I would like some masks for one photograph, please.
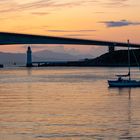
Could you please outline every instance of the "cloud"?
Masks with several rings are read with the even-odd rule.
[[[46,31],[53,32],[95,32],[97,30],[48,30]]]
[[[45,12],[33,12],[30,14],[42,16],[50,14],[51,13]]]
[[[103,23],[108,27],[120,27],[125,26],[136,25],[140,25],[140,22],[134,22],[126,20],[122,20],[118,21],[103,21],[99,23]]]
[[[23,1],[23,2],[19,0],[0,0],[0,13],[3,14],[1,13],[20,12],[29,11],[32,13],[30,14],[42,15],[42,16],[47,14],[53,11],[50,11],[58,8],[61,10],[63,9],[61,8],[68,8],[80,6],[97,6],[97,5],[113,7],[119,6],[123,6],[127,5],[129,0],[106,0],[105,2],[101,0],[75,0],[77,1],[71,0],[67,1],[51,0],[37,0]],[[41,9],[45,10],[45,12],[38,12],[38,10],[42,10]],[[46,11],[47,8],[47,13]]]
[[[34,10],[35,8],[35,10],[45,8],[60,8],[64,7],[62,8],[66,7],[69,8],[82,5],[86,3],[88,3],[83,0],[81,0],[66,2],[62,2],[55,0],[36,0],[36,1],[20,3],[19,1],[9,0],[0,0],[0,13],[15,12],[30,10]]]
[[[84,30],[46,30],[49,32],[62,33],[64,33],[63,36],[68,37],[82,37],[85,36],[83,37],[88,36],[93,36],[87,33],[91,32],[95,32],[98,30],[94,30],[84,29],[86,30],[82,29]]]
[[[102,4],[108,7],[117,7],[115,6],[120,7],[125,7],[130,5],[127,3],[129,0],[110,0],[107,2],[105,2]]]
[[[68,8],[80,6],[97,6],[97,5],[113,7],[120,6],[127,6],[129,1],[130,0],[105,0],[107,1],[99,0],[75,0],[77,1],[71,0],[67,1],[53,0],[32,0],[28,1],[26,0],[22,2],[23,1],[17,0],[0,0],[0,13],[15,12],[25,11],[30,10],[36,10],[44,8],[60,8],[64,7]]]
[[[93,12],[97,14],[102,14],[106,12]]]
[[[62,36],[69,37],[81,37],[90,36],[94,36],[92,35],[91,35],[87,34],[89,35],[85,34],[67,34]]]
[[[12,12],[16,12],[30,10],[34,9],[41,8],[48,6],[50,6],[54,4],[54,2],[50,0],[44,1],[46,0],[40,0],[28,3],[21,3],[11,0],[12,1],[8,0],[10,1],[6,0],[8,1],[4,3],[0,6],[1,8],[0,12],[3,13]]]

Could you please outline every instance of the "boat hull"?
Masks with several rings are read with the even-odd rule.
[[[140,81],[130,80],[125,80],[120,81],[116,80],[116,81],[111,80],[113,81],[110,80],[108,81],[109,87],[140,87]]]

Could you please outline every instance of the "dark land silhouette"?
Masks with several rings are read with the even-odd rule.
[[[77,66],[82,67],[99,66],[106,66],[113,67],[117,66],[121,67],[121,66],[123,67],[128,66],[128,50],[118,50],[113,52],[107,53],[106,53],[94,59],[87,59],[89,58],[79,61],[75,61],[59,62],[53,62],[40,65],[40,66],[44,67],[42,66]],[[131,58],[130,60],[131,66],[138,66],[140,63],[140,49],[132,49],[134,50],[130,50],[130,58]]]
[[[94,58],[86,58],[78,61],[78,57],[74,56],[68,54],[56,53],[49,51],[45,50],[47,51],[36,52],[33,57],[33,60],[36,61],[46,61],[46,63],[42,63],[39,65],[38,65],[39,67],[54,66],[63,66],[70,67],[68,66],[86,67],[91,67],[95,66],[106,67],[113,67],[117,66],[121,67],[127,67],[128,65],[128,50],[117,50],[113,52],[106,53],[98,57]],[[2,69],[3,65],[1,64],[11,64],[15,65],[16,64],[20,64],[24,65],[26,61],[26,54],[20,53],[4,53],[0,52],[0,66]],[[140,65],[140,49],[132,49],[134,50],[130,50],[131,66],[136,66]],[[83,57],[82,54],[81,57]],[[68,56],[68,58],[66,57]],[[67,61],[66,59],[67,58]],[[50,61],[51,60],[53,61]]]

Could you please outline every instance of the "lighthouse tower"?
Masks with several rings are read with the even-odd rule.
[[[27,61],[26,66],[28,67],[32,67],[32,51],[30,45],[27,50]]]

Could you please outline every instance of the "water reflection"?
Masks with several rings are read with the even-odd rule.
[[[117,95],[125,99],[124,101],[127,103],[126,106],[126,117],[127,117],[126,119],[127,123],[127,127],[125,129],[125,133],[121,136],[119,137],[122,139],[126,139],[130,140],[128,139],[133,139],[133,137],[131,133],[132,129],[131,131],[131,126],[133,121],[132,114],[133,116],[132,111],[132,95],[131,97],[132,93],[132,88],[109,88],[109,92],[110,94],[114,94],[115,92],[116,96],[117,96]]]
[[[32,68],[28,67],[30,68],[27,68],[27,76],[29,76],[29,78],[32,74]]]
[[[130,89],[126,88],[114,89],[108,89],[106,83],[109,71],[115,72],[111,69],[99,68],[57,68],[53,68],[27,69],[23,69],[19,69],[2,71],[0,77],[0,139],[4,140],[8,140],[12,139],[16,140],[23,139],[36,140],[43,139],[60,140],[72,139],[76,140],[89,139],[105,139],[109,140],[120,139],[127,139],[139,137],[140,125],[140,95],[138,89]]]

